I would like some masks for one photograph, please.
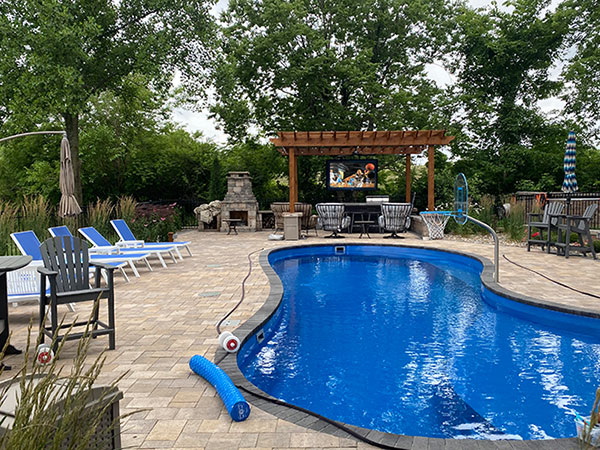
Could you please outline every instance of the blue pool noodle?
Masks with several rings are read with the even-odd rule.
[[[191,370],[211,383],[217,391],[232,419],[238,422],[243,421],[250,415],[250,406],[225,372],[213,363],[200,355],[194,355],[189,362]]]

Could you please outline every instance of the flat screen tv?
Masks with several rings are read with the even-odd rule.
[[[328,189],[337,190],[373,190],[377,189],[377,171],[378,169],[377,160],[369,160],[365,159],[357,160],[327,160],[327,168],[328,180],[327,185]]]

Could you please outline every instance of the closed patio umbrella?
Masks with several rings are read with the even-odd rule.
[[[59,214],[61,217],[78,215],[82,212],[80,207],[74,195],[74,179],[73,168],[71,158],[70,144],[66,136],[63,136],[61,143],[60,183],[61,197],[59,207]]]
[[[564,179],[561,190],[567,194],[566,204],[567,202],[567,215],[570,215],[570,209],[571,195],[578,190],[577,180],[575,175],[576,161],[576,141],[575,132],[569,132],[564,159]]]

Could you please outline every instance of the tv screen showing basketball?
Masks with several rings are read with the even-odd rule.
[[[327,160],[328,185],[328,189],[339,190],[373,190],[377,189],[377,160]]]

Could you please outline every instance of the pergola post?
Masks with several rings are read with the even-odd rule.
[[[411,156],[410,154],[406,154],[406,168],[405,172],[406,180],[406,202],[410,204],[411,198]]]
[[[292,147],[288,149],[289,155],[289,194],[290,212],[293,213],[295,212],[295,204],[298,200],[298,191],[297,168],[297,161],[296,156],[295,149],[296,148]]]
[[[434,158],[435,146],[431,145],[432,146],[428,146],[428,210],[432,212],[435,208],[434,187]]]

